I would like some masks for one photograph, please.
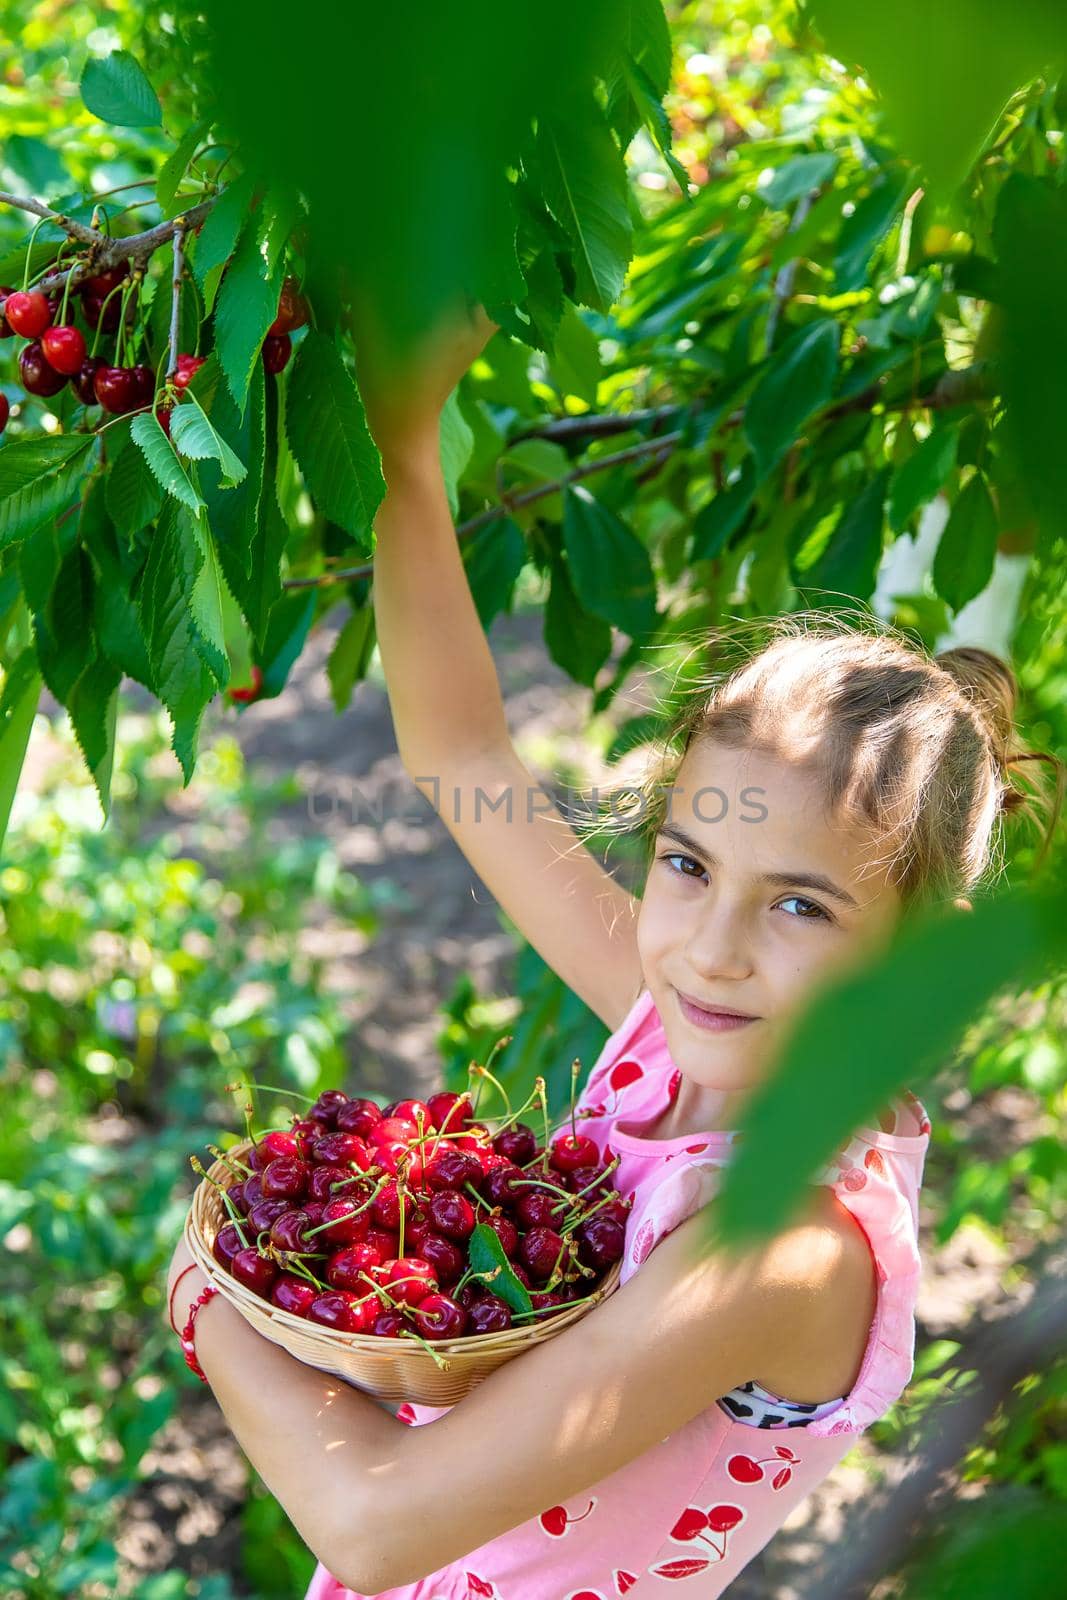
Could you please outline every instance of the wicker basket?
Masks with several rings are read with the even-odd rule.
[[[617,1260],[587,1300],[572,1303],[550,1317],[527,1326],[445,1340],[428,1341],[447,1364],[440,1368],[427,1350],[412,1340],[348,1333],[309,1322],[264,1300],[222,1268],[211,1252],[216,1234],[228,1219],[216,1185],[204,1178],[195,1192],[185,1225],[185,1239],[197,1264],[254,1329],[308,1365],[341,1378],[385,1401],[447,1406],[459,1401],[489,1373],[523,1352],[556,1336],[617,1288],[622,1264]],[[231,1174],[224,1162],[218,1160],[209,1171],[216,1183],[227,1183]],[[250,1141],[234,1147],[228,1154],[240,1161],[252,1147]]]

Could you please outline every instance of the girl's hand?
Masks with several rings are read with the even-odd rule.
[[[384,332],[372,306],[365,300],[353,303],[349,323],[355,343],[357,378],[369,425],[383,458],[395,459],[430,443],[436,452],[440,414],[453,389],[498,328],[481,306],[452,305],[416,346],[399,353]]]

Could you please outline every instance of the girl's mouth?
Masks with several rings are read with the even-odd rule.
[[[675,990],[683,1017],[693,1025],[709,1031],[731,1031],[742,1028],[759,1018],[734,1012],[707,1008],[692,1001],[679,990]]]

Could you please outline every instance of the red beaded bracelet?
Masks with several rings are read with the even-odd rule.
[[[173,1331],[178,1334],[180,1333],[174,1321],[173,1311],[174,1297],[178,1286],[187,1273],[196,1268],[197,1263],[193,1262],[187,1265],[178,1276],[171,1288],[168,1305],[168,1317]]]
[[[206,1384],[208,1380],[196,1358],[194,1339],[194,1322],[200,1308],[220,1292],[216,1286],[208,1284],[190,1306],[188,1319],[180,1337],[180,1341],[186,1363],[193,1372]]]

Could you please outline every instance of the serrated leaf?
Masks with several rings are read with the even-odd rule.
[[[521,529],[512,518],[502,518],[480,530],[471,538],[464,541],[463,558],[468,583],[482,627],[488,629],[494,617],[509,606],[516,581],[526,561],[526,544]]]
[[[755,454],[759,480],[764,479],[798,436],[805,421],[824,405],[831,395],[837,367],[840,330],[835,321],[823,318],[794,332],[774,353],[745,410],[744,429]]]
[[[529,1313],[533,1308],[529,1293],[512,1269],[502,1244],[496,1232],[483,1223],[478,1223],[471,1234],[468,1243],[468,1260],[471,1270],[491,1291],[510,1306],[513,1311]]]
[[[378,451],[368,429],[360,396],[333,340],[310,329],[296,356],[287,394],[286,427],[291,450],[319,510],[351,535],[369,553],[372,520],[386,492]]]
[[[255,192],[255,180],[251,174],[245,172],[224,189],[207,215],[196,238],[192,258],[192,269],[197,281],[208,300],[205,281],[209,273],[223,266],[232,256],[245,225],[252,215],[252,199]]]
[[[0,846],[4,840],[12,805],[23,765],[42,684],[34,648],[31,644],[22,651],[5,673],[2,693],[0,697]]]
[[[817,559],[798,579],[798,585],[827,591],[829,595],[846,595],[868,600],[873,595],[883,551],[885,501],[890,469],[884,466],[853,500],[846,503],[825,547]],[[825,602],[832,606],[832,598]]]
[[[115,49],[107,57],[90,59],[85,65],[80,82],[80,95],[87,109],[101,120],[114,126],[125,127],[162,126],[163,118],[159,100],[140,64],[129,51]]]
[[[179,454],[197,460],[213,458],[218,461],[221,469],[220,488],[233,488],[247,476],[247,468],[213,426],[195,396],[187,393],[187,402],[176,406],[171,416],[170,433],[171,441]]]
[[[191,127],[160,168],[156,183],[156,198],[164,217],[170,218],[178,208],[174,206],[175,195],[203,135],[211,125],[206,119]]]
[[[931,572],[934,588],[955,614],[986,588],[993,574],[999,529],[996,511],[984,476],[977,471],[956,499],[939,541]]]
[[[95,442],[91,437],[58,434],[11,441],[0,450],[0,547],[19,540],[66,507],[85,470],[85,458]]]
[[[563,313],[548,364],[550,374],[564,394],[574,395],[583,400],[591,407],[596,407],[599,384],[603,376],[598,337],[571,303]]]
[[[551,585],[543,616],[543,629],[546,646],[552,659],[577,682],[593,687],[597,673],[610,654],[612,638],[610,626],[605,622],[586,613],[577,599],[567,568],[560,557],[554,554],[550,559]]]
[[[164,490],[196,515],[204,508],[204,503],[180,463],[171,444],[154,414],[146,411],[134,417],[130,435],[142,452],[149,467]]]
[[[106,517],[96,516],[90,536],[85,541],[95,578],[93,593],[93,625],[99,650],[122,672],[147,687],[151,688],[151,673],[137,609],[131,595],[138,570],[130,556],[126,557],[129,567],[124,562],[114,528]]]
[[[104,480],[107,509],[115,528],[128,540],[157,516],[163,502],[163,489],[149,466],[142,451],[128,443],[114,461]]]
[[[737,480],[716,494],[694,519],[690,562],[712,559],[720,555],[745,522],[754,501],[756,489],[756,475],[752,457],[746,457]]]
[[[215,346],[220,366],[240,412],[244,412],[252,370],[259,357],[265,335],[276,316],[283,277],[281,255],[270,268],[264,258],[259,227],[250,226],[245,229],[223,277],[214,309]]]
[[[74,734],[99,796],[104,819],[110,815],[110,788],[112,779],[121,674],[114,664],[97,653],[81,673],[68,694],[66,706]]]
[[[340,713],[346,709],[350,701],[354,684],[364,678],[372,656],[375,640],[374,614],[372,605],[365,605],[351,613],[337,637],[327,662],[327,674],[335,710]]]
[[[577,300],[606,312],[620,296],[633,247],[625,164],[601,111],[591,107],[586,117],[544,121],[538,131],[537,148],[545,198],[574,247]]]
[[[203,559],[189,510],[173,499],[166,500],[134,598],[138,606],[152,673],[152,688],[172,716],[172,746],[182,768],[186,785],[191,779],[195,765],[198,735],[204,709],[216,692],[216,682],[197,649],[191,615],[191,596]]]
[[[221,689],[225,688],[230,678],[229,657],[226,649],[223,613],[223,579],[215,543],[205,514],[193,521],[193,529],[203,560],[190,594],[190,615],[193,628],[193,643]]]

